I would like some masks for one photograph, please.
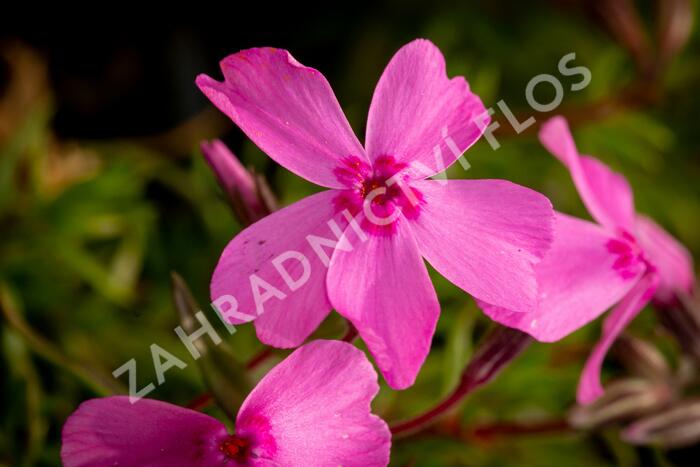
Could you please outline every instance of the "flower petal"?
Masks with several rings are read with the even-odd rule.
[[[568,168],[578,191],[589,212],[596,221],[614,233],[621,228],[631,233],[634,223],[634,204],[632,191],[626,179],[620,174],[613,171],[606,165],[593,157],[579,155],[567,123],[563,117],[554,117],[543,124],[539,135],[541,143]]]
[[[226,427],[214,418],[194,411],[151,399],[140,399],[132,405],[126,396],[116,396],[86,401],[69,417],[63,428],[61,458],[65,467],[99,467],[109,465],[156,467],[185,467],[223,464],[225,458],[218,449],[218,443],[227,436]]]
[[[354,240],[352,252],[335,250],[327,278],[328,292],[331,302],[339,313],[352,321],[374,357],[386,381],[393,389],[403,389],[412,385],[429,351],[439,314],[439,303],[413,235],[405,218],[399,218],[396,228],[391,235],[368,235],[366,241]]]
[[[236,435],[252,438],[253,452],[262,458],[269,459],[277,465],[296,466],[327,465],[368,466],[382,466],[388,464],[392,436],[385,422],[371,413],[370,403],[379,390],[376,373],[363,353],[348,343],[322,340],[309,343],[299,348],[266,375],[243,403],[236,422]]]
[[[542,261],[535,266],[539,288],[538,308],[531,313],[516,312],[479,302],[480,306],[489,317],[504,325],[518,329],[541,341],[548,342],[556,341],[575,331],[596,318],[623,297],[639,279],[646,268],[640,259],[633,265],[628,265],[628,271],[634,267],[635,274],[620,274],[614,266],[619,257],[608,248],[609,242],[614,239],[598,225],[556,212],[554,242]]]
[[[420,178],[424,178],[443,171],[450,165],[480,137],[483,131],[474,119],[486,111],[479,97],[472,93],[463,77],[448,78],[446,74],[445,61],[439,49],[428,40],[418,39],[402,47],[389,62],[376,87],[369,112],[366,136],[367,153],[371,160],[388,155],[400,162],[424,166]],[[436,159],[436,148],[440,148],[441,156]],[[484,128],[488,123],[488,116],[484,116]]]
[[[326,295],[325,280],[327,269],[308,241],[306,236],[313,235],[331,239],[335,238],[328,224],[334,217],[333,200],[337,192],[330,190],[312,195],[273,213],[242,231],[225,248],[214,272],[211,284],[211,296],[214,304],[221,301],[219,312],[225,315],[233,325],[254,319],[258,336],[266,344],[278,347],[294,347],[300,345],[317,327],[330,311],[331,307]],[[300,280],[300,285],[292,291],[273,262],[278,258],[283,258],[292,252],[288,259],[281,261],[281,268],[286,271],[292,281]],[[228,299],[224,296],[233,296],[238,303],[237,312],[250,316],[246,318],[232,314],[228,306]],[[309,278],[305,282],[301,281],[305,274],[305,268]],[[307,263],[304,269],[304,257]]]
[[[695,281],[693,269],[693,261],[691,255],[685,247],[651,219],[642,215],[636,217],[636,228],[635,233],[649,261],[657,268],[660,278],[660,284],[655,299],[664,302],[673,302],[677,290],[688,293],[692,290]]]
[[[231,55],[222,60],[221,67],[226,81],[219,82],[206,75],[198,75],[196,82],[199,87],[216,106],[236,123],[262,150],[279,163],[296,174],[322,186],[338,188],[343,186],[333,173],[343,157],[354,156],[364,158],[364,151],[348,123],[328,82],[320,72],[299,63],[285,50],[270,48],[253,48]]]
[[[412,186],[421,192],[425,201],[418,218],[411,224],[421,253],[434,268],[452,282],[478,299],[510,310],[531,311],[536,308],[537,286],[533,265],[541,259],[550,246],[552,239],[553,210],[548,198],[534,191],[503,180],[449,180],[445,187],[434,181],[413,182]]]
[[[650,273],[643,277],[615,308],[605,320],[603,324],[602,335],[588,359],[582,372],[577,393],[577,399],[580,404],[587,404],[594,401],[604,393],[600,380],[603,361],[608,351],[616,339],[626,327],[646,305],[651,299],[658,285],[658,274]]]

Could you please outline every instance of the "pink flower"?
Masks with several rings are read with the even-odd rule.
[[[578,153],[565,119],[555,116],[543,125],[540,136],[543,145],[567,166],[586,207],[598,224],[585,221],[557,213],[553,246],[537,268],[537,275],[540,288],[539,308],[532,314],[518,313],[484,303],[479,304],[490,317],[506,325],[520,329],[539,340],[549,342],[558,340],[593,320],[614,304],[618,304],[603,324],[603,334],[585,365],[578,390],[579,403],[590,403],[602,394],[600,375],[603,359],[616,338],[646,304],[653,298],[658,301],[668,302],[674,299],[677,290],[690,291],[694,283],[691,257],[685,248],[649,218],[635,213],[632,192],[625,178],[598,160]]]
[[[541,194],[503,180],[452,180],[447,183],[425,179],[444,170],[480,137],[488,119],[483,105],[462,77],[447,78],[443,54],[428,40],[416,40],[399,49],[380,78],[370,107],[364,148],[354,135],[327,81],[319,71],[301,65],[287,51],[269,48],[244,50],[221,61],[224,83],[200,74],[196,83],[220,110],[227,114],[263,151],[289,170],[330,190],[314,194],[261,220],[235,237],[224,250],[212,279],[211,292],[215,305],[221,296],[235,297],[238,312],[256,316],[255,325],[260,341],[282,348],[300,345],[334,308],[355,325],[390,386],[399,389],[411,386],[429,351],[439,313],[439,304],[422,258],[431,263],[438,272],[475,297],[504,307],[528,310],[535,309],[537,288],[533,268],[550,246],[553,213],[550,202]],[[220,308],[233,324],[245,321]],[[359,219],[347,225],[353,215]]]
[[[66,467],[94,467],[110,465],[150,467],[245,466],[305,466],[318,465],[379,466],[388,464],[391,435],[385,422],[370,412],[370,403],[378,391],[377,374],[362,352],[349,344],[337,341],[314,341],[298,349],[266,375],[243,403],[236,419],[235,434],[229,434],[224,424],[207,415],[156,400],[142,399],[131,405],[128,397],[117,396],[86,401],[69,417],[63,429],[62,461]]]

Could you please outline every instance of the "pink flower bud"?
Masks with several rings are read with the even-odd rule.
[[[220,185],[226,194],[236,216],[241,223],[248,225],[253,223],[270,213],[274,208],[273,198],[265,195],[270,193],[264,178],[258,176],[245,168],[236,157],[222,141],[214,140],[210,142],[201,142],[201,149],[207,162],[216,176]]]

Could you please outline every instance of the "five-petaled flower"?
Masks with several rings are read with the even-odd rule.
[[[210,282],[212,298],[235,297],[238,312],[254,316],[259,340],[276,347],[299,346],[334,308],[355,325],[390,386],[399,389],[411,386],[428,353],[439,315],[439,304],[423,258],[449,280],[478,299],[506,308],[530,311],[536,307],[537,285],[533,268],[551,245],[553,214],[550,200],[536,192],[503,180],[451,180],[447,183],[426,179],[444,170],[480,137],[489,120],[482,103],[462,77],[447,78],[443,54],[428,40],[416,40],[401,48],[392,59],[378,82],[369,111],[364,148],[355,136],[324,76],[316,70],[299,64],[287,51],[269,48],[249,49],[222,60],[223,83],[201,74],[197,79],[198,87],[269,156],[292,172],[330,190],[317,193],[274,213],[241,232],[226,246]],[[235,324],[245,321],[228,310],[219,310]]]
[[[675,299],[677,291],[690,292],[694,282],[691,256],[684,247],[648,217],[635,213],[632,192],[626,179],[595,158],[579,154],[565,119],[561,117],[554,117],[543,125],[539,136],[543,145],[566,166],[585,205],[597,224],[560,214],[556,214],[554,242],[551,249],[537,268],[540,296],[538,309],[532,313],[519,313],[481,302],[481,307],[493,319],[526,332],[539,340],[550,342],[560,339],[594,319],[614,304],[618,303],[605,321],[601,338],[594,348],[583,370],[578,390],[579,403],[590,403],[602,394],[600,375],[603,359],[616,338],[650,300],[667,303]]]
[[[63,428],[62,460],[66,467],[130,466],[153,467],[254,466],[309,466],[314,465],[383,466],[388,464],[391,441],[389,429],[384,421],[370,412],[370,403],[378,391],[377,374],[363,353],[351,345],[340,341],[314,341],[299,348],[267,374],[245,400],[237,416],[234,433],[230,435],[223,423],[207,415],[156,400],[142,399],[131,405],[128,397],[117,396],[85,401],[69,418]]]

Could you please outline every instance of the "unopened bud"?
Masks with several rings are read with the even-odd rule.
[[[667,448],[678,448],[693,445],[700,442],[700,400],[681,402],[677,405],[641,419],[633,423],[623,430],[622,435],[623,439],[634,444],[652,444]]]
[[[532,340],[529,335],[517,330],[501,326],[497,326],[480,344],[475,353],[462,374],[462,385],[471,389],[478,387],[488,382],[494,377],[511,361],[523,352]]]
[[[631,378],[614,382],[607,386],[604,394],[590,405],[579,405],[574,407],[569,414],[569,421],[572,426],[583,429],[588,429],[614,422],[632,419],[646,414],[668,403],[672,395],[671,389],[661,384],[635,378]]]
[[[667,64],[686,44],[691,35],[694,15],[692,2],[689,0],[665,0],[658,3],[659,9],[657,28],[659,62],[662,66]]]
[[[686,294],[682,292],[676,292],[676,299],[673,304],[665,304],[655,303],[659,319],[663,325],[675,338],[681,347],[684,353],[692,358],[696,363],[700,363],[700,308],[699,297]]]
[[[201,142],[201,149],[207,162],[216,176],[219,184],[224,191],[237,219],[244,225],[252,224],[276,209],[276,201],[264,177],[246,169],[224,143],[218,139],[210,142]]]
[[[652,65],[652,54],[648,36],[636,5],[632,0],[617,0],[615,1],[607,1],[591,2],[591,4],[614,38],[628,51],[635,61],[639,70],[646,73]]]
[[[475,389],[491,381],[505,366],[522,353],[532,341],[532,337],[527,334],[517,330],[497,325],[480,343],[472,358],[464,370],[459,384],[452,394],[431,409],[416,417],[396,423],[390,428],[393,436],[399,435],[403,436],[420,430],[434,421],[461,401],[464,397]]]
[[[645,341],[626,333],[616,340],[614,350],[615,354],[623,365],[635,376],[646,379],[663,382],[671,380],[671,370],[664,356],[652,345]]]

